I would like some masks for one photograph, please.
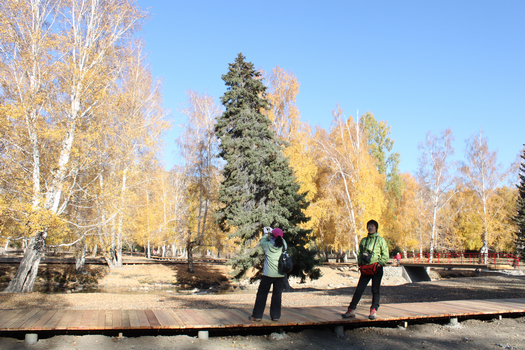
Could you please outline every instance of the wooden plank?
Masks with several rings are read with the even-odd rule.
[[[178,326],[178,328],[186,328],[186,326],[183,320],[179,317],[178,312],[172,309],[169,309],[168,312],[169,315],[177,322]]]
[[[301,309],[297,308],[283,308],[281,311],[281,315],[280,322],[294,323],[307,325],[316,324],[316,320],[312,319],[314,318],[309,316],[304,314]]]
[[[225,328],[226,324],[230,322],[225,318],[225,317],[224,313],[217,309],[208,309],[207,308],[206,313],[207,311],[210,318],[210,322],[214,323],[215,328]]]
[[[122,329],[122,310],[114,310],[112,311],[113,317],[113,323],[112,328],[117,329]]]
[[[236,319],[237,315],[233,319],[232,316],[228,311],[230,310],[224,309],[219,309],[221,310],[217,310],[217,316],[223,325],[229,327],[232,325],[238,324],[240,322],[244,322],[244,320],[240,321],[242,320],[237,321]]]
[[[455,301],[450,301],[446,302],[440,303],[439,308],[436,308],[437,312],[444,313],[448,313],[457,315],[458,314],[470,314],[477,311],[476,310],[476,309],[472,307],[473,306],[465,303],[458,303]]]
[[[518,300],[506,299],[501,299],[501,301],[506,307],[516,311],[519,312],[525,312],[525,298],[523,299]]]
[[[76,311],[72,314],[72,318],[67,328],[71,330],[78,330],[80,326],[82,319],[86,310],[73,310],[71,311]]]
[[[0,328],[7,328],[8,325],[12,323],[15,318],[19,317],[18,315],[23,313],[23,310],[19,309],[15,310],[1,310],[0,315]]]
[[[184,309],[179,309],[175,312],[179,319],[183,322],[184,326],[184,328],[193,328],[193,324],[192,323],[184,312],[186,310]]]
[[[151,310],[144,310],[145,312],[145,314],[148,320],[148,322],[151,328],[160,328],[161,324],[160,323],[156,317],[154,312]]]
[[[86,310],[81,320],[79,326],[78,324],[78,329],[89,329],[93,316],[94,312],[95,314],[94,310]]]
[[[36,313],[25,322],[21,325],[20,325],[19,329],[24,330],[31,329],[34,324],[43,316],[46,314],[47,310],[38,310],[38,312]]]
[[[167,312],[164,311],[166,310],[155,309],[151,311],[155,314],[155,316],[158,321],[160,326],[158,327],[165,329],[169,328],[173,328],[175,324],[175,321],[167,316]]]
[[[138,321],[139,321],[141,330],[142,329],[149,329],[150,327],[150,325],[147,317],[144,310],[137,310]]]
[[[241,321],[236,318],[239,316],[233,315],[231,314],[228,309],[218,309],[216,313],[218,315],[216,316],[224,326],[229,326],[237,324],[241,322]]]
[[[188,321],[189,325],[190,326],[194,328],[194,326],[199,324],[198,320],[196,320],[193,316],[193,314],[190,309],[183,309],[179,311],[179,315],[181,315],[181,319],[183,317]]]
[[[239,324],[239,326],[244,327],[260,326],[260,325],[265,323],[258,322],[254,322],[249,320],[249,316],[251,315],[251,311],[247,311],[243,309],[232,309],[230,310],[232,314],[237,315],[238,319],[241,320],[242,323]]]
[[[26,310],[22,313],[17,315],[18,317],[14,318],[12,323],[6,328],[9,330],[15,330],[17,329],[34,315],[39,311],[36,309],[32,309],[30,310]]]
[[[100,310],[93,310],[93,312],[90,323],[89,324],[89,329],[99,329],[98,325],[99,319]]]
[[[313,312],[309,312],[309,308],[283,308],[281,318],[285,317],[289,314],[296,315],[303,319],[304,319],[305,322],[321,322],[325,320],[324,318],[320,318],[318,314],[318,313]],[[330,320],[334,317],[330,317],[329,320]]]
[[[122,321],[121,319],[122,324],[121,325],[122,329],[130,329],[131,327],[129,311],[131,310],[122,310]]]
[[[153,328],[162,329],[223,328],[292,326],[294,325],[339,324],[373,322],[368,320],[368,307],[360,307],[357,311],[357,317],[352,319],[341,319],[342,311],[340,307],[331,306],[327,307],[289,308],[283,308],[280,322],[272,322],[266,314],[262,322],[254,322],[247,320],[251,310],[243,309],[229,309],[129,310],[46,310],[34,309],[12,310],[0,310],[0,330],[73,330],[134,329],[138,328],[147,329]],[[494,314],[510,312],[525,312],[525,298],[512,299],[462,300],[415,303],[387,304],[382,305],[375,321],[388,320],[403,320],[464,315],[487,314]]]
[[[42,328],[44,330],[50,330],[55,329],[56,326],[60,320],[66,312],[66,310],[60,310],[54,314],[45,324]]]
[[[54,328],[56,330],[67,330],[68,327],[70,323],[74,316],[74,313],[77,311],[75,310],[66,310],[65,314],[63,316],[59,321]]]
[[[134,329],[139,328],[140,328],[140,323],[138,319],[138,317],[137,310],[129,310],[130,324],[130,328]]]
[[[323,323],[332,323],[336,321],[338,322],[343,320],[341,316],[342,313],[338,307],[337,310],[333,308],[319,307],[308,308],[307,313],[319,319],[324,319]],[[356,310],[356,319],[362,316],[360,310]]]
[[[391,305],[382,305],[377,312],[376,316],[376,320],[397,320],[402,318],[407,320],[416,319],[428,318],[430,314],[426,312],[421,312],[416,309],[398,308]]]
[[[10,315],[11,316],[7,319],[6,320],[3,325],[3,328],[7,330],[11,325],[19,320],[25,316],[29,310],[27,309],[22,309],[15,313]]]
[[[105,314],[104,325],[104,329],[113,329],[113,311],[115,310],[106,310]]]
[[[400,311],[400,315],[406,315],[406,317],[417,318],[427,317],[430,315],[435,315],[436,306],[432,303],[425,303],[427,304],[419,303],[403,303],[401,304],[394,304],[389,306],[396,309]]]
[[[317,323],[323,323],[336,321],[343,320],[342,316],[341,316],[343,312],[338,308],[337,310],[320,308],[300,308],[294,309],[308,319]]]
[[[99,310],[97,324],[97,328],[100,329],[105,329],[106,323],[106,310]]]
[[[167,310],[162,310],[162,313],[165,318],[166,318],[167,322],[170,326],[169,328],[172,329],[179,329],[184,328],[184,325],[178,320],[170,309],[165,309]]]
[[[342,320],[341,314],[344,312],[339,312],[339,314],[330,312],[323,311],[318,308],[304,308],[303,313],[317,322],[322,323],[330,322],[334,320],[338,320],[338,315]]]
[[[421,310],[415,306],[410,306],[403,304],[397,304],[393,305],[385,305],[380,308],[387,308],[387,307],[391,309],[393,314],[396,310],[398,313],[398,317],[402,317],[411,319],[415,319],[425,317],[429,315],[429,313],[425,312],[421,312]]]
[[[58,311],[59,310],[46,310],[46,314],[43,315],[36,323],[32,325],[32,329],[35,330],[43,330],[44,326]]]
[[[497,313],[498,311],[503,310],[514,310],[517,312],[521,312],[525,310],[525,304],[517,302],[512,302],[509,300],[473,300],[469,303],[465,303],[466,306],[470,306],[472,308],[483,308],[484,310],[489,309]]]
[[[246,319],[237,313],[235,313],[233,309],[226,309],[221,311],[226,315],[226,317],[230,322],[230,326],[239,327],[245,327],[246,322],[247,323],[249,324],[253,323],[252,321],[248,320],[247,316]]]
[[[203,320],[203,326],[208,327],[215,327],[217,323],[217,321],[214,316],[214,313],[209,309],[196,309],[192,310],[199,316],[199,318]]]
[[[192,318],[194,322],[193,324],[200,327],[207,326],[209,325],[209,319],[203,314],[198,311],[200,310],[192,309],[186,309],[187,314]]]
[[[452,315],[467,315],[479,313],[483,313],[493,311],[493,307],[488,307],[481,304],[476,305],[476,303],[472,301],[463,301],[462,305],[455,301],[444,301],[442,302],[436,302],[431,305],[423,305],[421,309],[425,310],[428,315],[445,315],[443,316]]]

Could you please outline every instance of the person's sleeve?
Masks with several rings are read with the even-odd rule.
[[[358,258],[358,266],[362,265],[363,264],[361,260],[361,253],[363,249],[363,238],[360,242],[358,252],[357,254]]]
[[[260,245],[262,249],[266,252],[268,248],[271,243],[269,238],[267,234],[264,234],[260,241]]]
[[[386,266],[387,262],[388,264],[389,257],[389,253],[388,246],[385,239],[383,239],[385,238],[381,239],[381,256],[379,260],[379,261],[382,266]]]

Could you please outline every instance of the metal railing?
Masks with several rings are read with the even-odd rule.
[[[402,261],[417,263],[422,263],[429,264],[433,263],[438,264],[470,264],[468,265],[476,264],[483,265],[487,264],[500,265],[508,265],[518,269],[520,265],[520,258],[507,253],[471,253],[449,252],[447,253],[433,253],[431,262],[431,255],[428,253],[409,253],[406,258],[402,259]]]

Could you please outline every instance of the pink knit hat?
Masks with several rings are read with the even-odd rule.
[[[283,237],[283,233],[281,229],[279,228],[274,228],[272,231],[273,236],[276,237]]]

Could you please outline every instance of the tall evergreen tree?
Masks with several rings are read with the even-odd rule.
[[[518,194],[516,215],[514,219],[518,227],[516,246],[518,252],[524,260],[525,258],[525,147],[521,155],[522,161],[519,171],[519,177],[520,181],[518,185]]]
[[[315,267],[321,263],[316,257],[317,251],[307,248],[309,231],[298,226],[308,220],[302,211],[309,206],[304,194],[298,194],[299,188],[287,158],[281,152],[282,145],[270,128],[271,122],[261,111],[270,107],[266,95],[266,89],[261,80],[261,74],[255,70],[252,63],[245,61],[245,57],[240,52],[233,64],[229,64],[229,72],[222,76],[228,90],[221,99],[226,111],[218,118],[215,131],[220,141],[220,155],[225,161],[223,172],[223,179],[219,191],[219,198],[223,205],[217,212],[217,221],[223,231],[230,232],[230,236],[238,239],[241,249],[239,255],[231,260],[235,278],[242,278],[250,267],[260,268],[263,256],[257,244],[265,226],[278,227],[283,230],[294,264],[294,269],[291,274],[305,279],[306,275],[313,279],[320,277],[320,270]]]

